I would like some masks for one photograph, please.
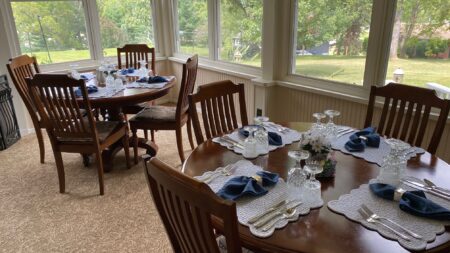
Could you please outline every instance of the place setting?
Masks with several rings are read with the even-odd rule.
[[[280,229],[284,227],[290,222],[298,220],[300,216],[308,214],[311,209],[318,208],[324,204],[320,194],[320,181],[318,186],[312,177],[310,184],[306,184],[306,177],[301,187],[298,187],[299,181],[289,180],[286,182],[276,173],[269,172],[247,160],[241,160],[235,163],[220,167],[213,171],[209,171],[200,176],[194,178],[205,183],[221,198],[236,202],[237,215],[239,223],[245,226],[249,227],[250,232],[257,237],[265,238],[271,236],[276,229]],[[315,173],[314,168],[309,171]]]
[[[388,139],[387,142],[390,146],[390,152],[382,161],[379,175],[375,178],[348,193],[341,196],[336,200],[328,202],[329,209],[363,225],[369,229],[374,230],[389,239],[398,241],[401,246],[410,250],[424,250],[428,243],[434,241],[436,236],[443,233],[446,225],[450,225],[450,189],[438,186],[430,180],[425,178],[421,179],[408,175],[406,167],[411,147],[408,143],[395,139]]]
[[[301,134],[297,131],[280,125],[269,121],[268,117],[260,116],[254,118],[255,125],[245,126],[230,133],[219,137],[213,138],[212,141],[219,144],[236,153],[241,154],[248,159],[252,159],[261,155],[265,155],[272,151],[297,141],[301,140]]]

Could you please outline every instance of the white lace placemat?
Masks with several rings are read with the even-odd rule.
[[[259,197],[243,197],[237,200],[236,201],[238,219],[241,224],[249,227],[252,234],[263,238],[271,236],[276,229],[285,227],[290,221],[296,221],[299,217],[299,215],[305,215],[309,213],[311,208],[318,208],[323,206],[323,201],[309,202],[300,198],[292,197],[293,194],[289,194],[286,183],[280,178],[276,185],[268,189],[268,193]],[[269,230],[265,232],[248,224],[248,220],[257,215],[262,213],[269,208],[284,199],[289,200],[294,200],[294,198],[299,200],[303,203],[295,209],[297,210],[295,215],[288,219],[281,219]],[[263,169],[246,160],[241,160],[232,165],[231,176],[222,175],[216,178],[208,184],[213,191],[216,192],[230,179],[237,176],[252,176]],[[194,177],[197,179],[202,181],[207,178],[213,173],[222,173],[217,171],[223,170],[223,166],[213,171],[209,171],[200,176]]]
[[[450,224],[450,221],[440,221],[414,216],[403,211],[399,207],[399,202],[386,200],[376,196],[371,191],[368,184],[363,184],[358,188],[353,190],[348,194],[340,196],[338,200],[333,200],[327,203],[329,209],[346,217],[351,220],[359,223],[371,230],[375,230],[383,236],[392,240],[398,241],[400,245],[407,249],[416,251],[425,249],[428,242],[434,241],[437,234],[442,234],[445,230],[444,226]],[[401,238],[379,224],[370,223],[362,218],[358,211],[362,203],[366,204],[372,211],[380,216],[386,217],[417,234],[421,235],[424,239],[417,239],[410,236],[410,241]],[[431,195],[427,194],[427,198],[447,208],[450,208],[450,201],[446,201]],[[416,190],[405,185],[401,185],[401,188],[408,190]],[[376,183],[378,179],[372,179],[369,183]]]
[[[176,77],[172,76],[162,76],[167,80],[169,81],[165,82],[153,83],[137,82],[133,82],[126,84],[126,88],[143,88],[154,89],[158,89],[162,88],[170,82]]]
[[[98,90],[99,91],[88,94],[89,98],[98,98],[107,97],[111,97],[117,94],[118,93],[124,89],[117,90],[111,89],[104,87],[98,87]]]
[[[273,145],[269,145],[269,152],[285,146],[292,143],[301,140],[301,133],[297,131],[292,129],[286,128],[286,131],[280,132],[276,131],[277,134],[281,136],[282,140],[282,145],[278,146]],[[212,139],[212,141],[221,145],[239,154],[243,154],[243,149],[220,140],[220,136]],[[232,133],[227,135],[227,136],[243,145],[243,141],[245,140],[245,137],[239,134],[238,129]],[[263,148],[259,146],[256,147],[258,155],[264,155],[268,153],[267,151],[263,150]],[[271,132],[275,132],[275,131],[271,129],[266,129]]]
[[[361,152],[352,152],[348,151],[345,147],[346,142],[349,141],[349,137],[355,132],[352,132],[339,137],[332,144],[333,149],[341,151],[342,153],[349,154],[355,157],[363,159],[368,162],[378,164],[380,167],[383,160],[383,158],[389,154],[391,149],[389,145],[384,141],[384,138],[381,138],[379,148],[369,147],[368,146]],[[425,152],[425,150],[419,147],[412,147],[410,153],[406,156],[409,158],[414,157],[418,154],[421,154]]]

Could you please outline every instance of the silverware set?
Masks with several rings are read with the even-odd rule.
[[[277,131],[281,133],[285,133],[289,131],[290,129],[286,127],[281,126],[271,122],[266,122],[265,121],[264,126],[267,128]]]
[[[337,138],[342,137],[342,136],[356,131],[355,129],[351,128],[342,128],[337,131],[337,136],[336,136]]]
[[[296,206],[297,207],[303,203],[298,200],[293,200],[289,201],[287,200],[283,200],[276,203],[267,209],[262,213],[255,216],[249,219],[248,223],[253,225],[255,228],[259,229],[264,232],[265,232],[271,229],[275,226],[277,222],[284,219],[288,219],[295,216],[297,212]]]
[[[235,167],[237,165],[228,165],[223,168],[218,170],[217,170],[209,175],[208,176],[208,177],[202,179],[203,182],[208,184],[209,183],[210,183],[215,179],[221,176],[230,176],[233,174],[232,171]]]
[[[438,187],[433,183],[429,180],[425,180],[425,184],[419,182],[419,180],[414,180],[414,178],[405,178],[401,180],[402,183],[413,188],[418,189],[431,194],[437,197],[441,198],[445,200],[450,201],[450,194],[449,190],[441,187]]]
[[[226,143],[230,145],[232,145],[232,147],[237,147],[241,149],[244,149],[244,146],[240,143],[234,140],[228,136],[224,135],[224,136],[219,137],[219,141],[225,142]]]
[[[409,241],[411,240],[411,237],[418,239],[422,239],[423,237],[417,234],[401,225],[386,217],[385,217],[378,215],[371,210],[364,204],[362,204],[358,211],[364,220],[370,223],[377,224],[382,226],[386,228],[403,239]]]

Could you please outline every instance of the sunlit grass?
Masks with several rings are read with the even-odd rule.
[[[343,82],[347,83],[362,84],[365,68],[365,57],[323,56],[297,56],[296,63],[296,74]],[[393,73],[396,68],[402,68],[405,72],[403,83],[419,86],[424,86],[429,82],[435,82],[450,88],[450,60],[434,59],[396,59],[389,62],[386,79],[393,79]],[[53,63],[91,59],[89,50],[67,50],[65,51],[50,51],[50,55]],[[208,48],[190,47],[182,47],[181,52],[188,54],[197,54],[203,57],[209,57]],[[45,64],[49,63],[47,52],[35,52],[32,54],[36,56],[40,64]],[[236,63],[260,67],[261,63],[260,57],[250,60],[242,60]],[[105,56],[116,56],[116,48],[109,48],[103,50]]]

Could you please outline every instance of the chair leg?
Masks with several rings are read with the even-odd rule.
[[[182,131],[181,127],[180,127],[176,129],[176,136],[178,152],[182,163],[183,163],[185,159],[184,154],[182,140]]]
[[[155,130],[151,130],[151,141],[154,142],[155,142],[155,138],[154,133],[155,135]]]
[[[38,141],[40,153],[40,161],[41,163],[45,163],[45,151],[44,142],[43,138],[42,131],[40,128],[36,128],[36,134]]]
[[[99,149],[96,153],[97,165],[98,173],[99,183],[100,195],[104,195],[104,177],[103,179],[104,173],[103,162],[101,152]]]
[[[65,193],[65,175],[63,161],[61,152],[57,151],[54,151],[54,155],[57,169],[59,184],[60,193]]]
[[[128,129],[122,139],[122,143],[124,147],[125,155],[126,159],[126,163],[127,169],[129,169],[131,168],[130,163],[129,146],[129,140]]]
[[[148,139],[148,130],[144,130],[144,137],[147,141]]]
[[[134,159],[134,163],[137,164],[138,162],[138,144],[137,129],[132,129],[132,132],[133,136],[132,134],[133,143]]]
[[[194,149],[194,145],[192,133],[192,124],[191,126],[192,122],[190,117],[189,116],[187,123],[187,132],[189,141],[191,148],[192,151]]]

